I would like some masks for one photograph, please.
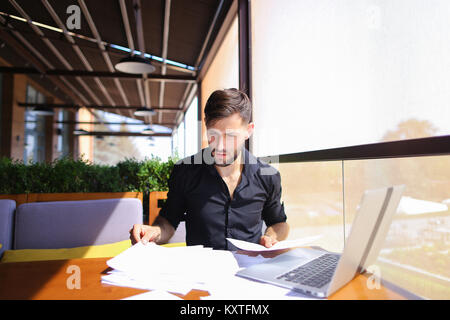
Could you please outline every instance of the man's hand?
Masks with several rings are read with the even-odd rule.
[[[278,242],[278,241],[270,236],[266,235],[263,235],[260,240],[260,244],[266,247],[266,248],[270,248],[271,247]]]
[[[267,228],[264,234],[261,238],[260,240],[260,244],[268,248],[272,247],[275,244],[279,241],[284,240],[287,238],[289,231],[289,225],[285,222],[282,222],[274,224]]]
[[[130,238],[132,242],[133,245],[140,241],[144,244],[146,244],[149,242],[156,242],[160,239],[161,235],[161,228],[157,226],[151,226],[139,224],[135,224],[131,230],[130,231]]]

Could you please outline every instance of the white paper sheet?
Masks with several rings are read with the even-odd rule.
[[[132,296],[122,299],[123,300],[183,300],[183,299],[166,291],[160,290],[155,290]]]
[[[209,283],[209,290],[210,296],[201,297],[202,300],[289,300],[293,299],[300,300],[309,300],[313,298],[291,290],[277,286],[236,276],[221,279],[214,283]]]
[[[168,292],[185,295],[192,289],[197,289],[208,291],[211,296],[204,299],[230,299],[235,300],[248,299],[310,299],[306,297],[284,288],[235,276],[236,272],[241,269],[268,260],[260,255],[254,256],[249,256],[228,251],[207,249],[200,246],[167,248],[151,243],[145,245],[138,243],[117,256],[107,261],[107,265],[114,269],[101,277],[101,283],[150,290],[155,293],[149,293],[137,298],[148,299],[166,299]],[[305,239],[301,239],[301,243],[305,243]],[[298,241],[293,245],[298,245]]]
[[[244,241],[235,239],[227,238],[228,241],[238,248],[242,250],[249,251],[271,251],[291,248],[303,246],[311,243],[317,240],[323,236],[319,235],[315,236],[298,239],[292,240],[285,240],[277,242],[276,244],[269,248],[259,244]]]
[[[239,266],[239,268],[246,268],[256,264],[262,263],[270,259],[271,258],[265,258],[260,255],[254,256],[250,256],[243,254],[239,254],[233,251],[233,255],[237,262]]]
[[[180,247],[168,248],[159,246],[153,243],[146,244],[138,243],[106,262],[114,270],[102,277],[102,282],[107,284],[153,290],[163,290],[176,293],[186,294],[193,288],[198,287],[202,287],[206,288],[206,283],[213,280],[218,277],[231,276],[235,274],[239,269],[239,265],[231,252],[222,250],[214,250],[200,246]]]
[[[154,276],[140,279],[135,279],[131,276],[123,272],[113,272],[101,277],[101,282],[105,284],[115,285],[117,286],[134,288],[148,290],[162,290],[180,294],[185,295],[190,292],[195,283],[193,282],[186,282],[181,279],[168,279],[160,277],[159,278]]]

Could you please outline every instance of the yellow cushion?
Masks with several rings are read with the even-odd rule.
[[[178,243],[170,243],[161,245],[161,246],[166,247],[179,247],[186,246],[186,243],[184,242],[180,242]]]
[[[131,246],[131,240],[124,240],[116,243],[92,246],[88,246],[72,248],[54,249],[30,249],[8,250],[5,251],[1,262],[19,262],[30,261],[53,260],[60,260],[84,258],[113,257],[117,255]]]

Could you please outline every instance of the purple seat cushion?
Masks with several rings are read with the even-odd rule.
[[[2,199],[0,202],[0,243],[3,245],[0,249],[0,258],[3,253],[3,251],[12,249],[13,240],[14,224],[14,215],[16,207],[16,201],[7,199]]]
[[[22,204],[18,208],[16,214],[14,249],[52,249],[107,244],[129,239],[129,230],[137,223],[141,224],[143,220],[143,212],[141,200],[132,198],[74,201],[39,202]]]

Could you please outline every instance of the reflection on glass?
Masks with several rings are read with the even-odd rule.
[[[198,152],[199,150],[198,138],[199,128],[201,128],[201,124],[198,120],[198,100],[196,96],[191,103],[185,115],[185,142],[186,140],[185,149],[185,156],[189,156]]]
[[[56,158],[61,158],[69,156],[70,151],[69,148],[69,143],[70,139],[69,132],[69,125],[64,123],[58,123],[57,125],[58,131],[57,142],[57,146],[55,154]],[[59,110],[61,111],[57,111],[57,116],[58,122],[66,121],[70,119],[69,118],[68,112],[70,111],[64,110]]]
[[[284,201],[285,210],[290,228],[289,240],[308,236],[319,235],[323,236],[313,244],[334,252],[342,252],[344,243],[343,216],[342,171],[342,161],[331,161],[329,162],[287,163],[278,164],[277,168],[280,172],[282,185],[282,201]]]
[[[351,225],[355,215],[360,198],[364,190],[378,188],[393,185],[404,184],[406,188],[380,254],[376,263],[380,268],[382,278],[392,282],[420,296],[433,299],[450,299],[450,258],[449,254],[450,242],[450,156],[435,156],[429,157],[344,161],[346,236],[348,236]]]
[[[179,156],[182,158],[185,156],[185,121],[182,121],[178,127],[178,131],[177,129],[178,135],[178,144],[177,148]]]
[[[103,136],[96,136],[93,141],[93,159],[94,163],[102,165],[115,165],[119,162],[129,159],[133,159],[137,161],[143,161],[153,157],[157,157],[165,162],[171,154],[171,138],[162,136],[123,136],[105,135]],[[105,123],[92,125],[92,131],[120,132],[131,132],[142,133],[143,130],[150,126],[139,120],[127,118],[127,117],[112,113],[100,111],[96,111],[97,118],[101,119]],[[152,124],[151,126],[155,133],[168,133],[172,130],[162,125]]]
[[[24,149],[23,161],[26,163],[30,161],[37,162],[41,162],[45,161],[45,117],[43,116],[37,115],[32,112],[32,108],[26,108],[25,115]],[[26,103],[45,103],[45,96],[30,85],[27,85],[26,94]]]

